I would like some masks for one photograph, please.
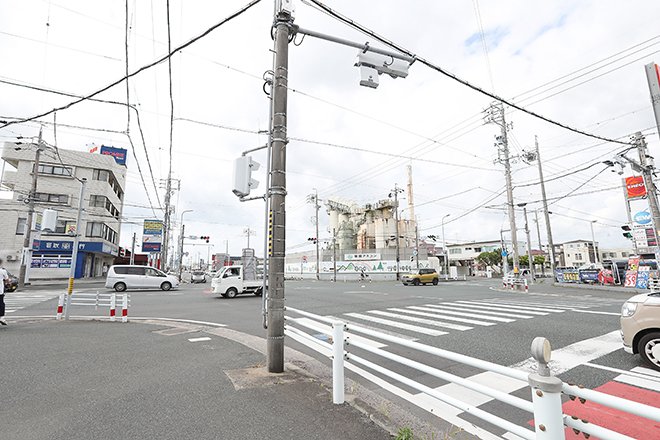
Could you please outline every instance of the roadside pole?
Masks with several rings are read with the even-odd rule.
[[[73,247],[69,281],[65,311],[65,320],[69,319],[71,300],[72,293],[75,276],[77,258],[78,254],[79,241],[81,225],[81,219],[83,207],[85,190],[87,181],[85,177],[81,179],[82,186],[80,196],[77,220],[76,225],[74,243]]]
[[[26,220],[24,241],[22,259],[22,263],[20,267],[18,279],[19,281],[19,287],[23,287],[25,284],[29,284],[29,267],[31,263],[32,249],[32,224],[34,216],[35,204],[35,200],[37,189],[37,183],[41,149],[42,149],[42,128],[40,128],[34,165],[32,187],[28,197],[29,204],[28,215]]]
[[[557,275],[554,252],[554,245],[553,241],[549,214],[546,194],[539,148],[537,135],[535,136],[536,158],[538,162],[538,166],[544,212],[546,224],[546,229],[548,241],[550,263],[551,265],[552,277],[556,280]]]
[[[276,49],[273,82],[273,117],[271,125],[272,143],[272,183],[270,191],[271,209],[273,213],[273,254],[269,262],[268,322],[267,337],[267,368],[270,373],[280,373],[284,371],[284,314],[285,296],[284,277],[285,255],[285,235],[286,159],[287,129],[288,46],[290,32],[293,20],[290,14],[282,9],[280,3],[280,10],[276,11],[275,40]]]
[[[130,261],[130,265],[134,265],[134,258],[136,239],[136,233],[133,234],[131,252]]]

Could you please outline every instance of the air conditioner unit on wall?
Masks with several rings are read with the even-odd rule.
[[[13,255],[7,255],[6,258],[7,261],[17,261],[18,257]]]

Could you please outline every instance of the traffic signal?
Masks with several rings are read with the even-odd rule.
[[[312,241],[315,245],[317,241],[317,240],[316,238],[308,238],[308,241]]]
[[[124,258],[126,255],[126,249],[122,248],[120,248],[120,257]]]
[[[631,227],[628,225],[626,225],[621,226],[621,227],[624,232],[623,231],[623,235],[625,238],[632,239],[633,237],[632,233],[629,231],[631,231]]]
[[[414,262],[414,256],[411,256],[410,258],[410,262]]]
[[[234,160],[233,177],[233,186],[232,190],[235,195],[242,198],[247,196],[250,194],[250,190],[257,187],[259,183],[258,181],[251,178],[251,174],[253,170],[255,171],[259,169],[260,164],[252,160],[251,156],[242,156]]]
[[[201,241],[202,240],[205,240],[207,244],[208,242],[209,244],[210,237],[208,236],[200,236]]]

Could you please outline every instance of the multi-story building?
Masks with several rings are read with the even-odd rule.
[[[607,260],[626,259],[630,256],[635,254],[631,246],[624,248],[617,248],[599,249],[600,254],[601,262]]]
[[[448,260],[449,264],[453,266],[458,266],[458,275],[471,275],[476,273],[479,265],[478,256],[483,252],[491,252],[502,247],[502,243],[499,241],[488,241],[452,244],[447,244]],[[526,243],[518,241],[518,250],[519,256],[526,255],[527,249]],[[512,256],[510,248],[508,258]]]
[[[556,245],[555,246],[555,256],[558,266],[563,267],[579,267],[585,264],[596,262],[596,255],[594,252],[594,243],[589,240],[575,240]],[[598,244],[596,241],[596,254],[598,251]]]
[[[68,278],[70,274],[73,245],[83,177],[87,180],[84,198],[75,277],[102,277],[117,255],[126,180],[125,150],[108,148],[108,155],[67,150],[41,149],[38,171],[34,168],[36,145],[28,146],[5,142],[1,158],[16,171],[5,171],[2,177],[2,186],[14,192],[12,198],[0,201],[3,213],[0,219],[0,256],[6,260],[5,267],[14,274],[18,274],[20,269],[28,212],[29,195],[32,189],[34,173],[38,172],[35,199],[35,215],[47,208],[58,212],[57,230],[41,232],[34,242],[32,248],[32,257],[27,266],[30,280]]]

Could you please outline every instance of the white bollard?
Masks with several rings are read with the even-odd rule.
[[[115,322],[115,318],[116,300],[116,294],[112,293],[110,297],[110,320],[111,322]]]
[[[58,306],[56,318],[57,320],[61,320],[62,319],[63,309],[64,303],[65,293],[63,293],[59,295],[59,297]]]
[[[124,292],[122,300],[122,322],[125,323],[127,322],[128,302],[128,294]]]
[[[344,322],[337,322],[333,323],[333,377],[333,404],[343,404],[345,400],[344,391]]]

